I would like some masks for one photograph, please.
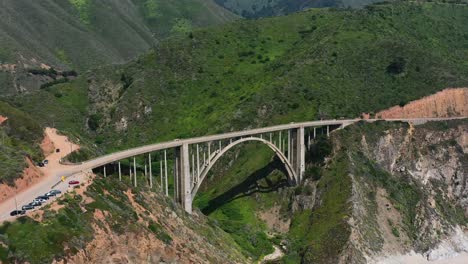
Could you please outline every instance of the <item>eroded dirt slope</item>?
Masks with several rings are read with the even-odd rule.
[[[434,117],[457,117],[468,116],[468,88],[452,88],[450,89],[446,89],[435,94],[413,101],[402,107],[400,106],[395,106],[377,113],[376,116],[382,118],[411,118]]]

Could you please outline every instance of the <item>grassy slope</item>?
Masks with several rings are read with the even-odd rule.
[[[99,69],[75,82],[54,87],[35,96],[17,99],[18,105],[43,121],[51,122],[56,113],[41,108],[42,98],[46,98],[52,106],[67,106],[54,121],[59,128],[83,127],[86,117],[98,113],[101,148],[120,149],[152,142],[265,125],[322,118],[355,117],[362,112],[370,112],[413,100],[450,86],[462,86],[467,84],[468,68],[465,62],[468,56],[466,44],[467,7],[435,4],[396,4],[374,6],[368,10],[352,11],[313,10],[285,17],[239,22],[222,27],[198,30],[188,36],[174,37],[161,43],[155,51],[123,67],[118,66]],[[123,119],[128,120],[128,129],[117,133],[114,125]],[[96,103],[110,99],[114,93],[120,95],[103,107]],[[90,87],[94,87],[86,98],[85,90]],[[84,102],[77,107],[71,107],[75,102]],[[145,107],[152,111],[145,114]]]
[[[0,102],[0,113],[4,116],[10,118],[0,126],[0,160],[2,160],[0,168],[0,183],[13,184],[14,180],[20,175],[25,165],[25,156],[28,156],[37,161],[43,157],[38,146],[42,139],[43,132],[38,122],[25,113],[17,109],[6,103]]]
[[[83,70],[111,63],[123,63],[145,52],[153,46],[156,41],[175,33],[183,32],[199,26],[216,25],[238,18],[233,14],[210,1],[190,0],[165,1],[157,0],[137,0],[131,1],[119,0],[108,3],[92,0],[49,0],[32,2],[21,0],[5,0],[0,11],[0,63],[16,63],[20,61],[32,67],[38,67],[41,62],[57,68],[72,68],[78,70]],[[1,92],[12,92],[13,80],[8,73],[1,72],[0,76]],[[31,89],[27,74],[20,75],[16,83]],[[35,59],[39,63],[32,63],[30,59]]]
[[[254,18],[279,15],[282,15],[302,10],[308,8],[333,7],[346,7],[359,8],[378,1],[374,0],[296,0],[294,1],[282,0],[216,0],[216,2],[235,13],[245,17]]]

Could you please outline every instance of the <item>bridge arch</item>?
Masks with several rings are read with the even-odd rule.
[[[192,189],[191,194],[192,202],[195,197],[201,185],[212,168],[217,161],[227,152],[234,147],[242,143],[247,142],[259,142],[263,143],[273,150],[275,154],[285,166],[287,173],[288,180],[291,182],[295,182],[297,178],[294,168],[291,164],[288,159],[277,146],[270,142],[262,138],[254,137],[245,137],[232,142],[221,150],[217,150],[213,156],[209,158],[199,176],[199,181],[195,183]]]

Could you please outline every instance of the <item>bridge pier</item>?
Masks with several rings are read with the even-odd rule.
[[[151,154],[150,152],[148,156],[149,164],[149,176],[150,188],[154,187],[153,186],[152,175],[152,161]]]
[[[192,214],[192,186],[190,169],[189,144],[184,144],[176,149],[176,156],[179,161],[177,168],[177,173],[176,173],[180,187],[180,192],[179,190],[180,198],[180,202],[187,213]]]
[[[119,181],[123,180],[122,179],[121,177],[122,175],[121,168],[121,164],[119,160],[118,165],[118,169],[119,177]]]
[[[304,127],[301,127],[297,129],[296,136],[297,136],[296,143],[296,171],[298,179],[296,179],[296,184],[300,184],[305,170],[305,140]]]
[[[133,173],[134,179],[134,187],[137,187],[137,179],[136,164],[136,157],[133,157],[133,163],[134,167],[133,165],[134,169]]]

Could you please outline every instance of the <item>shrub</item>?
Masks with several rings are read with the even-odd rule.
[[[400,57],[396,57],[398,58],[395,58],[393,62],[392,62],[387,66],[386,71],[388,74],[397,75],[403,73],[405,69],[406,63],[405,59]]]

